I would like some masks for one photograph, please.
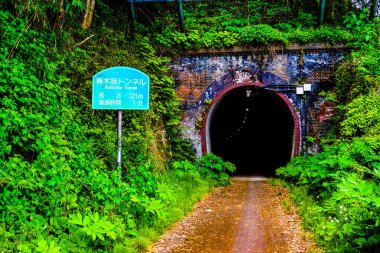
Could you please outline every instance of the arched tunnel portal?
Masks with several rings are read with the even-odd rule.
[[[208,151],[222,157],[225,161],[229,161],[235,164],[237,168],[236,175],[245,175],[274,176],[276,168],[284,165],[289,162],[294,153],[295,126],[295,118],[289,106],[279,94],[273,91],[267,90],[261,87],[249,85],[245,85],[228,90],[217,99],[213,103],[207,116],[207,122],[206,126]]]

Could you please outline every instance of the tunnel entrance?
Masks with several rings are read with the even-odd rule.
[[[292,114],[288,106],[281,97],[274,92],[255,86],[242,86],[231,90],[224,94],[215,105],[211,117],[209,125],[210,148],[211,152],[236,165],[237,168],[236,175],[245,175],[274,176],[276,168],[284,165],[290,161],[292,155],[293,141],[294,122]]]

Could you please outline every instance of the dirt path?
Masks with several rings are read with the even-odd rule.
[[[289,200],[287,189],[277,186],[273,186],[266,181],[249,178],[234,178],[232,185],[217,188],[194,207],[193,211],[184,219],[179,222],[158,241],[152,247],[147,253],[178,253],[182,252],[207,253],[298,253],[309,252],[312,248],[314,252],[320,252],[313,242],[301,228],[300,220]]]

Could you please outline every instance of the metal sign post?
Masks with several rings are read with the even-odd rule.
[[[99,72],[93,76],[92,85],[92,109],[105,110],[117,110],[117,165],[120,170],[121,168],[122,154],[122,110],[149,110],[149,84],[150,80],[148,76],[139,70],[128,67],[118,66],[114,67],[108,68]]]
[[[117,166],[120,167],[121,165],[122,147],[122,143],[121,139],[122,137],[122,111],[120,110],[117,111],[118,115],[118,120],[117,124],[118,124],[117,130],[118,142],[117,159]]]

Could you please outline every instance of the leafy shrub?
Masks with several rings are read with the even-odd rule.
[[[174,168],[182,168],[188,171],[197,171],[191,173],[196,173],[196,175],[200,175],[205,178],[215,181],[215,185],[226,185],[230,184],[230,174],[237,170],[236,169],[235,165],[229,162],[224,161],[221,157],[217,156],[212,153],[208,153],[203,156],[193,164],[186,160],[181,162],[177,161],[174,164]]]
[[[348,30],[352,31],[352,33],[355,37],[351,44],[356,48],[359,48],[369,50],[373,49],[379,46],[379,34],[378,32],[380,28],[380,23],[379,19],[376,19],[371,22],[369,22],[368,18],[369,10],[365,8],[362,12],[358,13],[352,13],[346,16],[344,22]]]
[[[225,30],[231,32],[235,32],[239,33],[242,29],[244,27],[248,25],[249,24],[247,19],[241,18],[235,19],[231,18],[221,23],[221,25],[224,29]]]
[[[317,24],[317,19],[316,15],[314,15],[310,13],[306,13],[302,11],[300,11],[299,10],[298,15],[294,20],[293,22],[297,23],[294,25],[297,27],[301,26],[304,27],[315,27]]]
[[[294,29],[292,25],[288,23],[277,23],[272,26],[282,32],[289,33],[293,32]]]
[[[345,63],[341,64],[338,68],[335,74],[336,84],[336,89],[337,97],[340,102],[347,103],[351,101],[360,95],[364,95],[368,94],[372,92],[379,87],[380,83],[380,57],[377,50],[364,50],[352,52],[350,57],[347,58]]]
[[[31,30],[23,19],[13,17],[9,12],[0,11],[0,96],[0,149],[0,251],[41,252],[54,252],[135,251],[144,243],[134,243],[145,238],[138,233],[146,226],[155,226],[168,219],[169,214],[166,205],[174,202],[173,189],[158,180],[159,163],[163,168],[166,162],[158,161],[158,157],[170,154],[172,145],[179,143],[179,117],[173,79],[166,75],[168,58],[155,56],[155,51],[146,37],[138,37],[126,44],[124,35],[108,28],[100,27],[97,34],[100,38],[95,42],[89,42],[81,48],[71,48],[71,36],[88,37],[85,31],[74,34],[66,33],[65,37],[50,32]],[[91,75],[106,67],[113,65],[131,65],[151,74],[152,109],[148,112],[124,112],[123,128],[130,134],[123,137],[123,155],[122,171],[117,171],[115,164],[115,128],[114,114],[90,110],[90,85]],[[203,183],[194,183],[192,190],[196,196],[203,195],[210,182],[197,178]],[[164,138],[176,141],[157,140],[155,129],[162,129]],[[185,155],[191,158],[191,151],[185,142],[180,146]],[[65,52],[58,45],[69,48]]]
[[[180,46],[185,47],[189,47],[189,42],[188,44],[186,35],[176,30],[172,27],[167,27],[162,34],[157,34],[156,37],[156,41],[164,46],[169,48],[172,47]]]
[[[341,123],[341,133],[346,136],[360,136],[364,134],[371,135],[380,135],[380,94],[374,94],[369,96],[362,95],[352,101],[352,102],[345,106],[346,113],[345,114],[345,119]]]
[[[289,6],[286,6],[278,4],[273,4],[275,3],[269,4],[267,2],[267,9],[264,9],[264,11],[266,11],[265,15],[263,15],[263,18],[266,22],[267,23],[271,24],[277,21],[278,20],[286,20],[290,17],[292,16],[291,9]]]
[[[380,71],[377,44],[369,37],[364,39],[363,34],[368,34],[373,28],[371,24],[366,23],[364,15],[358,17],[354,15],[347,24],[359,33],[363,32],[355,45],[363,50],[351,52],[345,63],[341,64],[335,74],[336,86],[334,97],[338,99],[339,117],[338,128],[334,133],[339,136],[328,136],[330,144],[325,146],[320,154],[303,156],[295,158],[286,166],[277,170],[277,175],[292,184],[292,190],[294,198],[299,203],[305,226],[316,234],[321,244],[326,247],[328,252],[380,252],[380,222],[379,218],[380,208],[380,182],[379,173],[380,155],[379,96],[378,92]],[[331,29],[323,27],[313,35],[335,44],[337,41],[352,40],[349,34],[340,37],[338,32],[336,37]],[[361,45],[364,41],[366,45]]]
[[[329,43],[333,45],[340,44],[344,44],[350,41],[353,41],[354,39],[352,34],[346,30],[340,28],[340,27],[323,26],[316,29],[312,30],[313,37],[314,39],[313,40],[314,42],[318,42],[322,41],[325,43]]]
[[[298,28],[288,33],[288,37],[289,41],[293,41],[296,43],[302,44],[306,44],[310,43],[314,41],[314,37],[312,31],[301,29],[303,28]]]
[[[214,48],[229,47],[236,44],[238,35],[236,33],[232,33],[227,31],[221,31],[219,32],[207,32],[203,34],[200,44],[204,47],[207,48]]]
[[[201,157],[198,164],[200,173],[206,177],[207,178],[215,180],[220,184],[223,185],[227,185],[230,183],[230,179],[229,174],[234,172],[236,169],[235,165],[230,162],[225,162],[222,158],[217,156],[212,153],[209,153]]]
[[[277,170],[277,175],[292,183],[298,189],[294,189],[295,195],[302,188],[304,192],[303,197],[297,200],[301,207],[306,226],[314,232],[330,252],[377,252],[380,239],[380,223],[378,218],[380,211],[380,180],[378,167],[380,163],[380,139],[378,135],[355,138],[351,141],[343,140],[330,147],[325,147],[325,151],[313,156],[297,157],[286,166]],[[305,202],[305,193],[313,198]]]
[[[285,45],[289,44],[285,36],[278,30],[274,28],[269,25],[264,24],[260,24],[258,25],[250,26],[243,28],[239,36],[239,39],[241,43],[247,43],[253,45],[260,45],[277,44],[281,44]]]

